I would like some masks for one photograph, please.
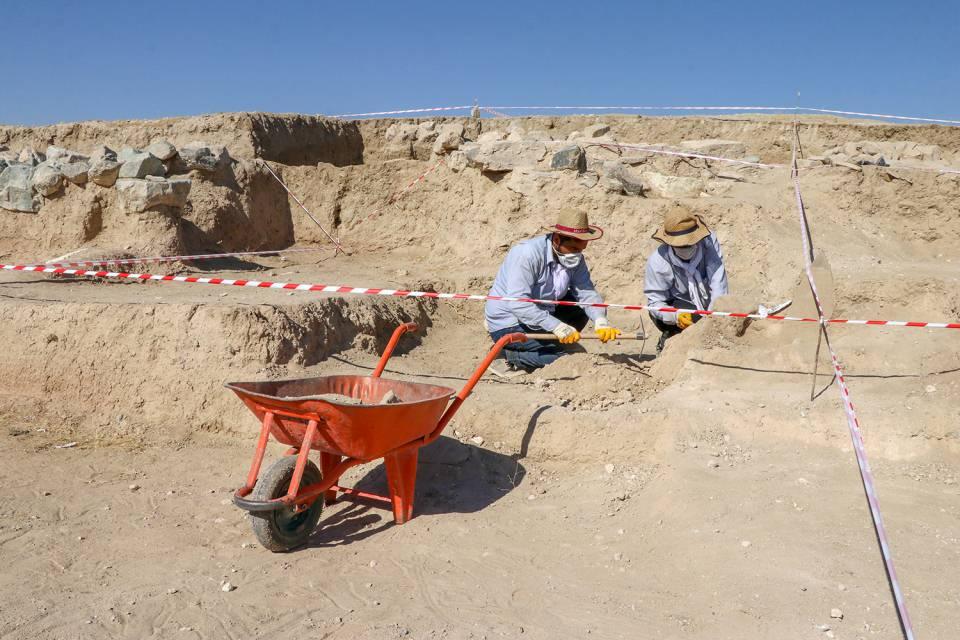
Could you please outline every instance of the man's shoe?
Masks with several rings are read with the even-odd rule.
[[[510,379],[527,374],[526,370],[511,363],[507,362],[502,365],[491,365],[488,369],[489,372],[495,376],[504,379]]]

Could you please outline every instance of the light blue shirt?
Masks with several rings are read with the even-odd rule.
[[[645,276],[645,292],[648,304],[653,307],[673,306],[672,300],[677,297],[692,299],[687,287],[686,277],[672,265],[667,255],[670,250],[669,246],[661,244],[651,255],[647,262]],[[703,256],[698,268],[707,286],[708,299],[707,304],[708,309],[712,309],[714,303],[718,297],[728,294],[728,283],[720,243],[714,232],[699,242],[703,249]],[[650,313],[668,324],[677,324],[676,313],[650,310]]]
[[[571,291],[578,302],[602,303],[603,299],[595,289],[584,257],[577,267],[569,270],[569,286],[567,290],[557,291],[554,286],[553,268],[557,261],[551,246],[551,234],[546,234],[522,242],[511,248],[497,274],[489,295],[554,300],[561,300]],[[486,301],[485,316],[488,328],[491,332],[521,324],[553,331],[561,322],[551,314],[557,305],[498,301]],[[605,309],[596,307],[583,307],[587,315],[592,320],[607,316]]]

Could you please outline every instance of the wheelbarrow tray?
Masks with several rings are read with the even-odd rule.
[[[367,461],[382,457],[386,453],[430,434],[437,425],[455,391],[447,387],[358,375],[335,375],[299,379],[226,383],[226,387],[233,390],[262,423],[266,412],[274,413],[271,435],[278,441],[291,447],[301,447],[309,420],[317,420],[318,427],[310,448],[342,456]],[[328,393],[359,399],[363,404],[347,404],[317,397]],[[378,404],[388,391],[393,391],[400,402],[388,404]]]

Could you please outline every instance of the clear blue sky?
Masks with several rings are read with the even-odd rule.
[[[330,114],[421,106],[467,104],[478,98],[482,104],[742,104],[792,106],[800,90],[802,105],[937,117],[960,117],[960,4],[955,0],[936,2],[711,1],[531,2],[370,2],[355,0],[336,3],[233,0],[86,2],[5,0],[2,9],[3,74],[0,83],[0,124],[36,124],[87,119],[142,118],[241,110]]]

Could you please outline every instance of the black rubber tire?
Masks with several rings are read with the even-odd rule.
[[[272,511],[250,512],[250,518],[253,530],[261,545],[272,552],[285,552],[305,544],[315,529],[321,516],[324,500],[321,494],[308,509],[297,514],[289,507]],[[297,456],[286,456],[273,464],[258,480],[250,498],[266,501],[286,495],[293,475]],[[308,460],[302,477],[301,488],[319,482],[322,478],[320,471],[313,462]]]

